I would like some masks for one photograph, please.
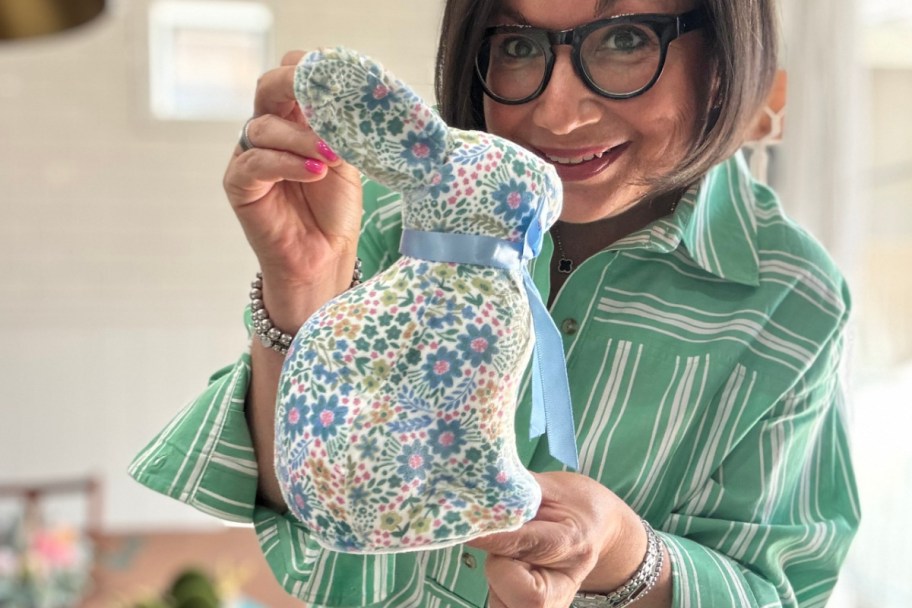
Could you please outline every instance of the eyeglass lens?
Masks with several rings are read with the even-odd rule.
[[[609,94],[626,95],[637,91],[649,84],[657,74],[661,64],[662,46],[660,38],[653,29],[634,23],[609,24],[589,32],[580,46],[579,53],[585,76],[596,87]],[[551,51],[546,37],[541,32],[537,34],[515,31],[496,33],[487,38],[479,55],[479,72],[489,90],[495,95],[507,100],[521,100],[533,95],[543,83],[546,76],[548,61]]]

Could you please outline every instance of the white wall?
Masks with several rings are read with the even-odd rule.
[[[95,472],[104,478],[106,526],[118,528],[140,525],[194,525],[209,521],[190,509],[145,490],[126,476],[127,462],[180,407],[202,389],[210,372],[235,359],[246,343],[240,317],[256,265],[221,191],[221,176],[241,123],[162,123],[151,118],[147,105],[146,0],[116,3],[114,12],[86,28],[57,38],[0,44],[0,361],[0,482],[52,479]],[[373,55],[431,100],[433,61],[442,3],[436,0],[354,0],[320,3],[296,0],[269,1],[275,15],[277,56],[287,49],[343,44]]]

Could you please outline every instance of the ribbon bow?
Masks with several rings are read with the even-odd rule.
[[[544,237],[538,211],[534,218],[523,242],[514,242],[487,236],[432,232],[404,229],[400,245],[400,252],[409,257],[437,262],[451,262],[489,266],[511,270],[522,269],[524,286],[530,305],[535,335],[535,343],[532,358],[532,412],[529,437],[535,438],[547,433],[550,455],[575,470],[579,468],[572,408],[561,337],[533,281],[526,262],[540,253]]]

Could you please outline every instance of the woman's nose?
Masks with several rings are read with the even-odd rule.
[[[568,134],[584,126],[598,122],[601,118],[601,106],[596,98],[596,94],[589,89],[574,69],[568,47],[556,47],[555,52],[555,61],[549,82],[541,95],[531,102],[535,104],[532,121],[538,126],[558,135]]]

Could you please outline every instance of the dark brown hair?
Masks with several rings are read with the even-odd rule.
[[[778,53],[778,18],[773,0],[703,0],[710,21],[702,31],[707,41],[710,91],[703,115],[698,118],[703,126],[703,137],[695,141],[689,154],[670,175],[656,176],[651,185],[658,193],[684,187],[699,178],[714,165],[730,155],[742,145],[745,132],[766,100],[777,67]],[[435,91],[440,112],[445,121],[455,128],[485,130],[482,93],[475,76],[474,59],[480,46],[484,29],[498,8],[498,0],[446,0],[436,64]]]

